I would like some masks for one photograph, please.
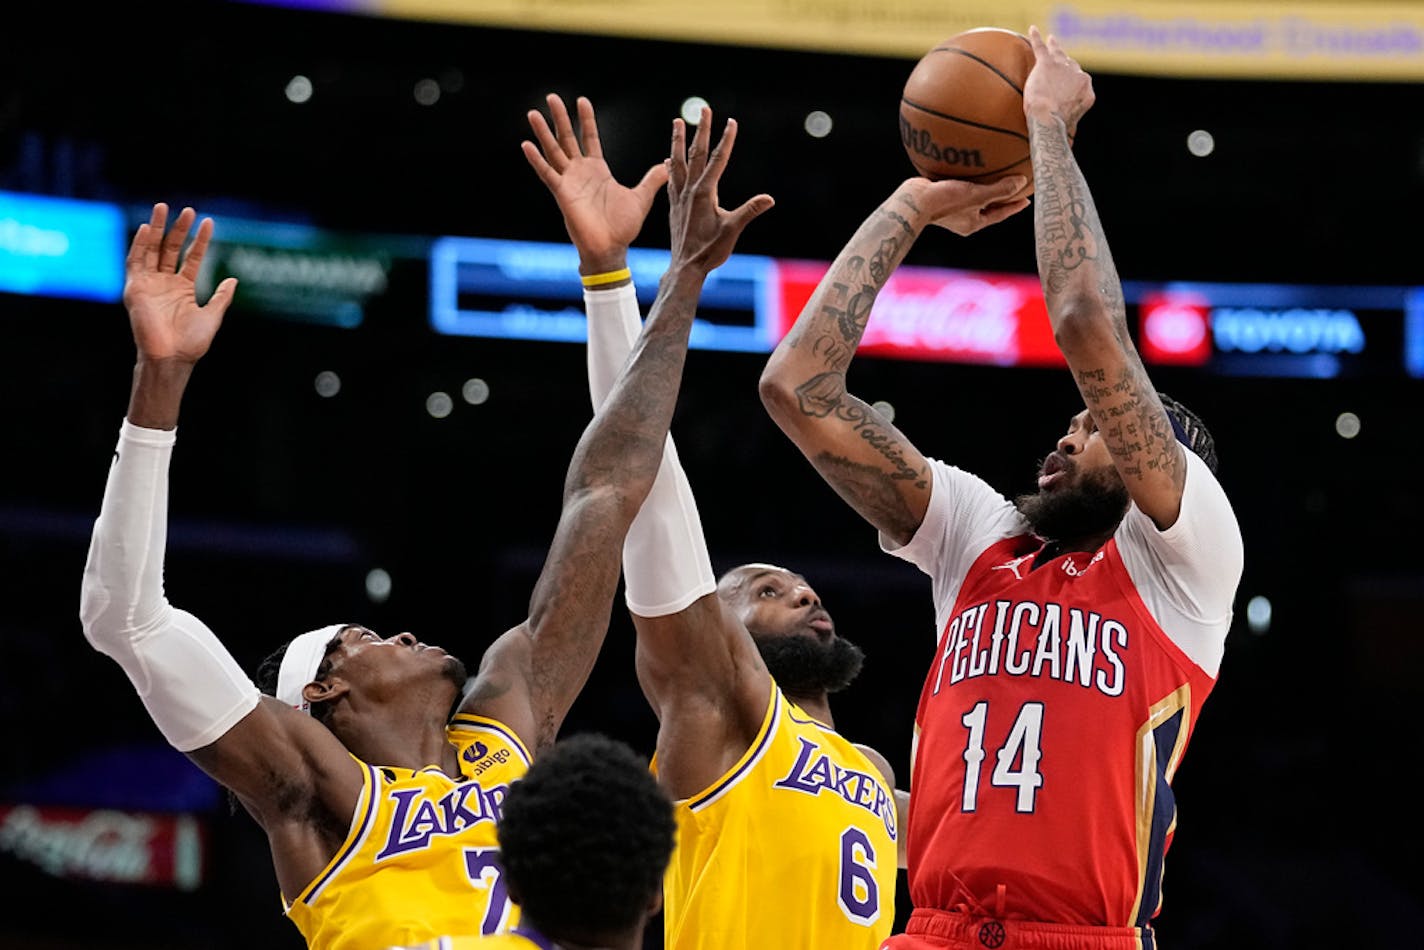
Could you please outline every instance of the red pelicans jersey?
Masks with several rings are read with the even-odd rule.
[[[995,917],[1091,926],[1145,926],[1159,909],[1163,862],[1178,820],[1171,783],[1219,666],[1242,564],[1242,542],[1235,516],[1217,480],[1191,452],[1180,517],[1163,532],[1133,505],[1114,536],[1097,552],[1064,554],[1032,567],[1041,545],[1011,503],[974,476],[936,461],[929,512],[910,544],[891,552],[917,565],[933,578],[939,644],[918,704],[907,834],[909,890],[914,907],[950,910],[959,906]]]

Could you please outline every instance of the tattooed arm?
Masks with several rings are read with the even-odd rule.
[[[705,107],[691,144],[686,141],[686,123],[675,118],[668,167],[671,258],[648,316],[617,381],[578,441],[566,477],[563,505],[554,538],[531,596],[529,617],[502,636],[487,651],[463,709],[505,722],[535,752],[554,742],[561,723],[588,678],[606,634],[620,571],[623,542],[659,471],[680,386],[691,327],[706,276],[726,261],[747,224],[774,204],[770,195],[759,194],[729,212],[718,204],[718,186],[733,149],[738,125],[730,119],[715,147],[711,147],[711,111]],[[567,166],[562,158],[557,168],[535,148],[526,148],[525,154],[545,185],[556,190]]]
[[[1094,100],[1091,79],[1060,47],[1055,37],[1043,38],[1035,26],[1029,32],[1037,60],[1024,88],[1036,193],[1034,220],[1038,268],[1055,337],[1091,414],[1135,503],[1163,530],[1177,521],[1185,478],[1185,456],[1129,334],[1122,288],[1091,193],[1070,149],[1070,136]]]
[[[901,545],[909,541],[922,521],[928,503],[930,481],[925,457],[882,415],[846,389],[846,371],[864,333],[874,300],[926,226],[933,223],[964,236],[1006,218],[1028,206],[1028,199],[1008,200],[1026,184],[1020,175],[989,185],[911,178],[902,183],[888,199],[868,217],[838,255],[788,334],[776,347],[760,379],[760,395],[768,412],[839,495],[883,534]]]

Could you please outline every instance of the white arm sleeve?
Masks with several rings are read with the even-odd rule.
[[[155,723],[171,745],[185,753],[214,742],[257,705],[261,693],[211,631],[197,618],[168,604],[163,588],[169,462],[177,432],[136,427],[125,419],[111,466],[100,513],[95,523],[82,583],[80,616],[86,638],[95,649],[115,660],[125,671]]]
[[[623,549],[626,603],[633,613],[650,618],[677,613],[717,588],[695,500],[670,435],[666,441],[660,470],[646,501],[631,526]],[[643,327],[634,286],[630,284],[610,290],[585,290],[584,298],[588,322],[588,368],[591,396],[596,411],[612,389]]]

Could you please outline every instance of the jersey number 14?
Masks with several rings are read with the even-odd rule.
[[[1016,812],[1032,813],[1035,807],[1037,790],[1043,785],[1044,779],[1038,768],[1043,717],[1043,703],[1027,702],[1022,705],[1004,743],[995,754],[996,761],[989,780],[993,786],[1016,789]],[[965,777],[962,801],[962,812],[974,812],[977,808],[981,771],[986,754],[983,743],[989,710],[987,701],[979,701],[961,720],[968,731],[968,738],[963,757],[965,764]]]

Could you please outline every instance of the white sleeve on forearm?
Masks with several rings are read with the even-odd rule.
[[[699,598],[715,591],[716,583],[695,500],[670,435],[666,440],[660,471],[625,540],[623,556],[626,602],[631,612],[648,618],[678,613]],[[588,322],[588,371],[593,404],[596,410],[607,397],[627,361],[642,328],[635,288],[630,284],[611,290],[585,290],[584,298]]]
[[[185,752],[213,743],[256,706],[261,693],[211,631],[197,617],[172,607],[164,595],[163,578],[167,523],[168,468],[177,432],[137,427],[124,420],[109,474],[100,513],[95,523],[82,583],[80,616],[86,638],[96,650],[111,657],[124,669],[157,726],[171,745]]]

